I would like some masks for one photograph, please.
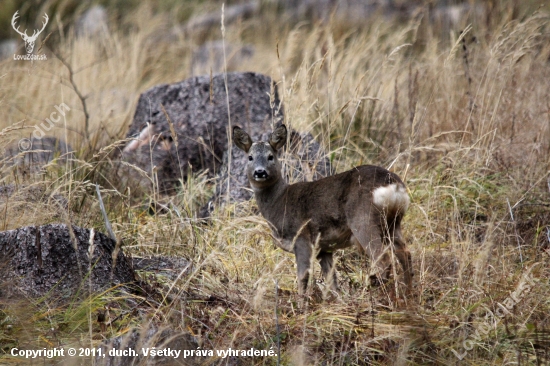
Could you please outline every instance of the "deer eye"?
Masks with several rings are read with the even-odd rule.
[[[249,161],[253,161],[253,157],[251,156],[249,156],[248,159]]]
[[[273,155],[269,155],[268,158],[269,161],[272,161],[274,159]]]

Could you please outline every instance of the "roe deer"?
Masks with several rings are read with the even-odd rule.
[[[282,124],[271,135],[268,142],[253,142],[249,135],[236,125],[233,129],[233,138],[237,147],[248,153],[247,175],[261,213],[272,224],[273,234],[278,240],[277,246],[296,255],[298,288],[300,294],[304,294],[308,283],[311,257],[316,245],[323,276],[333,290],[338,290],[336,272],[333,266],[333,251],[355,244],[362,248],[370,258],[375,269],[375,274],[370,276],[371,285],[376,285],[387,280],[391,271],[391,263],[386,247],[393,245],[394,252],[403,269],[408,294],[412,289],[412,271],[411,256],[401,235],[401,221],[410,201],[404,184],[397,175],[381,167],[368,165],[360,166],[345,172],[315,181],[287,184],[281,175],[281,166],[276,153],[287,141],[287,128]]]

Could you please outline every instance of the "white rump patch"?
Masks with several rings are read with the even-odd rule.
[[[374,205],[381,209],[389,211],[400,211],[404,213],[407,209],[409,205],[410,201],[408,194],[405,187],[401,184],[395,183],[387,186],[383,186],[378,188],[373,191],[373,201]]]

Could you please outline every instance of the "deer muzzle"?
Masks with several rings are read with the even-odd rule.
[[[266,170],[262,167],[261,167],[254,169],[254,173],[253,176],[256,181],[262,181],[267,179],[268,178],[268,174]]]

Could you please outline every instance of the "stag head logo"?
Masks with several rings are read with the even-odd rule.
[[[33,51],[36,39],[45,28],[47,24],[49,19],[47,14],[43,15],[45,20],[43,23],[42,29],[38,30],[34,30],[32,36],[27,36],[27,29],[23,32],[19,31],[19,25],[16,29],[16,21],[19,16],[17,10],[16,13],[13,15],[11,23],[14,30],[19,34],[20,34],[25,43],[25,46],[27,54],[31,54]]]

